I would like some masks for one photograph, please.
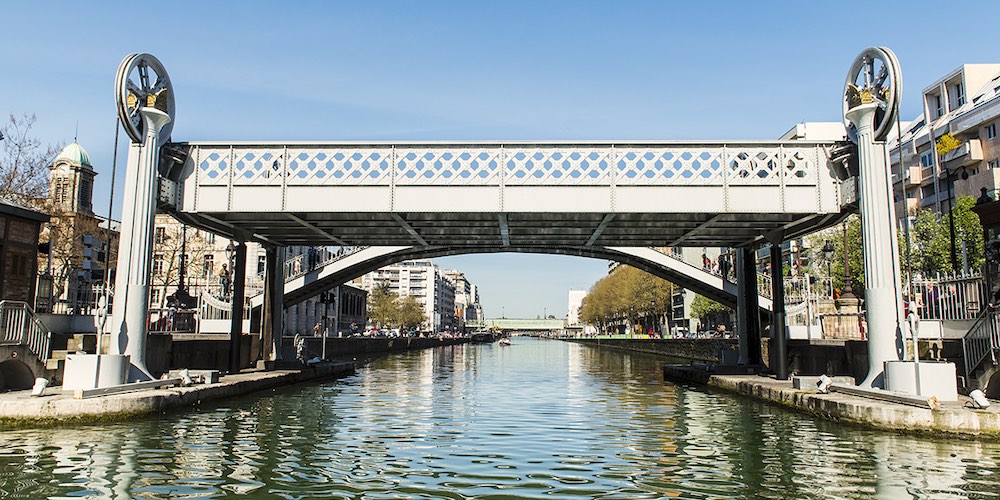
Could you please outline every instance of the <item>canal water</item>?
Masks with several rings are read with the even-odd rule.
[[[1000,444],[970,440],[922,438],[875,432],[819,420],[733,395],[662,381],[659,358],[550,340],[515,338],[512,346],[468,344],[389,356],[373,361],[350,378],[313,385],[302,385],[127,423],[59,429],[0,431],[0,498],[85,497],[214,497],[242,495],[265,498],[697,498],[720,497],[785,498],[856,498],[861,497],[1000,498]]]

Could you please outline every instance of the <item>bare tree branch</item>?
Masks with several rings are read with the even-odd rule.
[[[48,199],[49,166],[61,147],[50,145],[43,147],[41,141],[31,135],[31,130],[36,120],[34,115],[23,115],[20,119],[12,114],[0,130],[4,138],[0,143],[0,198],[25,206],[40,208],[44,208]]]

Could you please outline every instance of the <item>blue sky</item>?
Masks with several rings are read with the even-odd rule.
[[[362,2],[3,2],[0,14],[0,114],[37,114],[36,136],[48,143],[69,143],[79,122],[79,142],[87,149],[98,173],[94,208],[106,212],[115,130],[113,83],[118,63],[129,52],[151,52],[165,64],[178,94],[174,140],[774,139],[799,121],[840,121],[840,95],[848,68],[858,52],[869,45],[888,45],[900,58],[904,82],[902,119],[908,120],[920,113],[919,90],[960,64],[1000,62],[994,31],[983,20],[999,19],[1000,2],[965,2],[960,10],[973,17],[952,15],[951,4],[939,2],[821,2],[511,1],[498,2],[376,1]],[[565,315],[567,289],[588,287],[607,271],[606,262],[575,258],[503,254],[439,258],[440,264],[461,269],[480,286],[487,315],[533,317],[546,312]]]

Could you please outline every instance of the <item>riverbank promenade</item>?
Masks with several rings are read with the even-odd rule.
[[[792,381],[784,381],[757,375],[736,375],[714,374],[702,366],[664,366],[664,379],[699,383],[812,414],[828,420],[856,424],[866,427],[914,433],[976,436],[1000,439],[1000,405],[993,405],[985,409],[973,409],[969,403],[969,398],[961,395],[958,402],[939,402],[934,409],[869,398],[838,392],[823,394],[813,388],[795,389]]]
[[[325,362],[316,365],[294,369],[264,371],[258,370],[226,375],[215,383],[144,390],[79,399],[74,398],[74,393],[61,391],[61,387],[48,388],[42,397],[31,396],[31,391],[19,391],[0,393],[0,427],[37,427],[47,425],[55,426],[89,422],[106,422],[120,420],[142,415],[158,414],[172,409],[196,406],[200,403],[253,393],[308,381],[317,381],[347,376],[354,373],[354,364],[350,362]]]

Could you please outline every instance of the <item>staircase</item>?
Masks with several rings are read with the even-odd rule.
[[[987,383],[998,369],[998,357],[1000,357],[1000,313],[995,308],[987,307],[980,314],[973,325],[962,339],[962,347],[964,366],[965,382],[964,386],[968,390],[986,387]]]
[[[19,301],[3,300],[0,304],[0,343],[11,345],[23,345],[44,364],[50,359],[50,345],[52,334],[43,324],[32,309],[27,303]]]

